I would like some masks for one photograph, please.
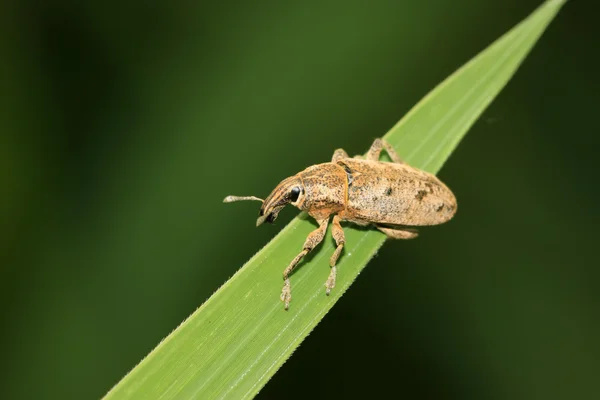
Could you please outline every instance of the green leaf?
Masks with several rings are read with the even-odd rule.
[[[282,285],[281,272],[299,251],[306,237],[316,226],[304,213],[296,218],[250,260],[206,302],[160,344],[107,394],[106,399],[145,398],[171,399],[176,398],[251,398],[259,391],[344,293],[384,242],[386,236],[375,230],[360,230],[346,225],[346,247],[338,266],[337,285],[329,297],[325,295],[324,283],[329,273],[328,260],[334,249],[330,235],[301,265],[292,278],[293,299],[289,311],[285,312],[279,298]],[[471,126],[511,77],[528,52],[565,1],[552,0],[545,3],[531,15],[444,81],[415,106],[385,137],[411,165],[436,173]]]

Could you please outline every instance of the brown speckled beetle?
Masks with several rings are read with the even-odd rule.
[[[263,202],[256,225],[266,222],[273,222],[284,206],[291,204],[306,212],[318,222],[319,227],[308,235],[302,250],[283,272],[284,283],[281,298],[287,310],[291,299],[291,289],[289,276],[300,260],[323,240],[331,214],[333,218],[332,234],[337,247],[330,259],[331,272],[325,284],[327,295],[334,288],[336,279],[336,264],[345,243],[345,236],[339,221],[349,221],[362,226],[372,224],[392,239],[412,239],[419,234],[409,227],[441,224],[451,219],[456,212],[457,204],[455,197],[449,188],[433,175],[410,166],[402,161],[392,147],[382,139],[375,139],[364,160],[360,157],[350,158],[343,149],[335,150],[331,162],[311,166],[295,175],[283,180],[265,200],[252,196],[243,197],[228,196],[223,201],[257,200]],[[379,162],[380,152],[385,149],[393,162]]]

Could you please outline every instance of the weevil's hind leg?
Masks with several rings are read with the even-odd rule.
[[[349,157],[345,150],[341,149],[336,149],[332,157],[332,162],[334,163],[340,160],[344,159],[349,158]]]
[[[385,149],[392,161],[400,164],[404,164],[404,162],[399,156],[391,145],[386,141],[377,137],[373,143],[366,156],[366,160],[378,161],[382,150]]]
[[[291,301],[291,286],[289,276],[301,259],[313,249],[323,240],[328,226],[328,218],[318,221],[320,227],[311,232],[308,236],[304,244],[303,249],[292,261],[283,273],[284,284],[280,298],[285,305],[285,309],[287,310]]]
[[[418,237],[418,232],[404,228],[397,228],[386,226],[376,225],[377,229],[378,229],[388,236],[388,238],[395,239],[412,239]]]
[[[336,243],[336,249],[332,255],[330,259],[330,268],[331,266],[330,274],[325,284],[326,290],[326,294],[329,295],[332,289],[335,287],[337,271],[336,266],[337,261],[343,249],[345,242],[345,236],[342,228],[340,224],[341,218],[337,215],[335,215],[332,222],[332,235]]]

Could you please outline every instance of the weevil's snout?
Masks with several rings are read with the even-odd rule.
[[[277,217],[279,210],[275,211],[272,211],[265,215],[263,208],[261,206],[261,209],[259,213],[259,218],[257,219],[256,226],[260,226],[261,224],[265,222],[269,223],[273,223]],[[280,209],[283,208],[282,206]]]
[[[287,203],[284,204],[270,205],[265,202],[261,208],[259,212],[259,216],[256,223],[256,226],[260,226],[262,223],[266,222],[272,224],[276,219],[280,211],[284,208]]]
[[[265,200],[259,212],[259,217],[257,220],[257,226],[258,226],[265,222],[269,223],[273,223],[282,209],[288,204],[299,206],[300,202],[303,200],[304,188],[301,181],[298,177],[294,176],[283,180]]]

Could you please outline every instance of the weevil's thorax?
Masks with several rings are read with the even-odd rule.
[[[299,173],[298,175],[302,181],[305,192],[303,200],[298,206],[301,210],[307,211],[310,215],[316,219],[321,219],[344,209],[347,195],[348,180],[347,175],[343,168],[339,165],[332,163],[325,163],[312,166]]]

